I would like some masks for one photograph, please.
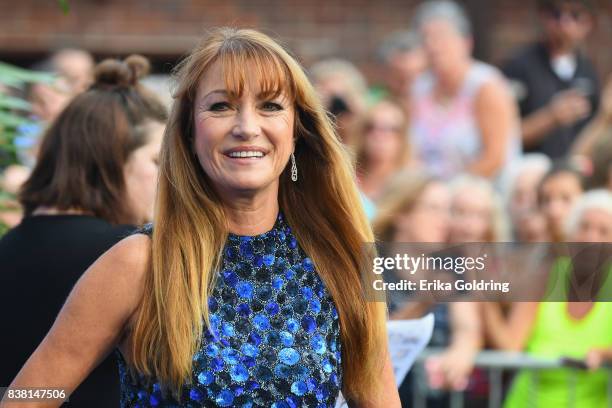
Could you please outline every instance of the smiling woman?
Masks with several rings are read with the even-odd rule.
[[[119,243],[93,265],[76,286],[51,331],[10,387],[40,386],[74,388],[102,355],[117,347],[122,387],[122,406],[242,406],[291,407],[334,406],[340,390],[354,407],[400,406],[387,348],[384,303],[367,302],[359,272],[372,261],[363,252],[363,243],[374,239],[362,209],[349,159],[302,68],[286,50],[265,35],[254,30],[216,29],[178,68],[175,102],[162,145],[159,188],[153,225]]]
[[[252,81],[243,85],[229,83],[227,90],[223,61],[215,61],[210,68],[206,76],[198,87],[196,95],[196,108],[194,112],[195,137],[194,144],[201,166],[209,177],[215,179],[223,195],[225,190],[251,190],[278,189],[279,176],[285,167],[293,151],[294,119],[295,113],[292,101],[293,96],[283,90],[284,84],[263,84],[277,89],[260,89],[260,81]],[[246,68],[251,72],[257,72],[256,61],[250,61]],[[273,74],[280,78],[281,72]],[[228,61],[224,64],[231,64],[236,62]]]

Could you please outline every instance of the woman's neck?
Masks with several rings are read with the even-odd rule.
[[[378,164],[372,163],[367,172],[360,179],[360,186],[362,191],[371,199],[376,200],[380,194],[388,178],[397,171],[397,166],[394,162],[385,161]]]
[[[397,165],[395,161],[385,160],[378,163],[371,163],[365,177],[368,181],[377,182],[383,182],[388,176],[397,171]]]
[[[252,236],[261,234],[271,230],[274,226],[279,211],[278,196],[278,187],[275,191],[263,192],[253,195],[243,194],[245,195],[222,196],[227,222],[229,232],[237,235],[246,236]]]
[[[454,70],[443,75],[437,75],[436,92],[438,98],[443,99],[452,98],[458,93],[463,85],[471,64],[470,60],[456,66]]]

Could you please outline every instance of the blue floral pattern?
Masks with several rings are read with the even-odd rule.
[[[121,353],[117,351],[121,384],[121,407],[264,407],[283,408],[306,407],[333,407],[340,390],[342,380],[340,335],[338,314],[332,299],[315,270],[312,260],[305,255],[280,213],[272,231],[256,236],[239,236],[230,234],[224,249],[224,258],[213,294],[209,299],[210,327],[206,332],[200,348],[193,358],[193,373],[191,383],[185,385],[179,402],[165,394],[157,381],[139,376],[135,378],[130,375]]]

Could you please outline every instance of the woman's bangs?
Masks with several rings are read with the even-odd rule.
[[[237,47],[229,47],[221,52],[220,59],[227,91],[231,97],[240,98],[243,94],[247,79],[257,82],[258,97],[270,99],[283,95],[293,102],[295,93],[293,82],[288,70],[279,57],[269,52],[268,50],[245,46],[241,44]]]

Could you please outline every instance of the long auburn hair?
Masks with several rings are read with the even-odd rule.
[[[301,175],[296,183],[291,181],[288,167],[280,174],[279,205],[304,251],[312,258],[317,270],[333,299],[339,314],[342,346],[343,392],[348,399],[376,401],[381,395],[380,377],[386,342],[385,310],[384,303],[367,302],[360,275],[368,258],[364,255],[363,242],[373,242],[373,235],[362,208],[349,156],[339,141],[328,117],[301,67],[285,49],[265,34],[249,29],[218,28],[176,68],[177,84],[174,103],[162,146],[158,192],[152,239],[150,272],[146,279],[143,300],[137,312],[130,358],[133,368],[144,375],[154,375],[178,397],[183,384],[190,382],[193,355],[201,344],[203,331],[209,323],[208,299],[215,285],[214,275],[222,259],[222,251],[228,232],[223,206],[212,184],[192,152],[195,95],[199,83],[212,63],[221,62],[228,92],[241,96],[247,80],[257,80],[263,93],[278,94],[284,90],[293,101],[296,113],[294,126],[295,158]]]

